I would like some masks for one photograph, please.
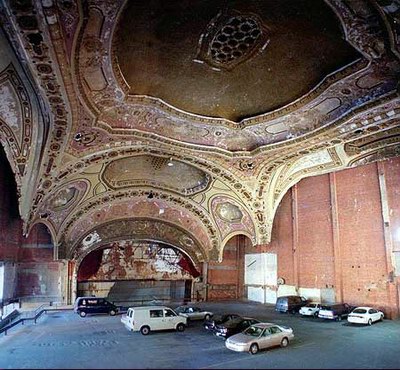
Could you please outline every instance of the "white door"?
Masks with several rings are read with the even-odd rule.
[[[245,284],[247,287],[248,299],[263,303],[276,303],[277,279],[277,255],[274,253],[259,253],[255,254],[245,254]]]

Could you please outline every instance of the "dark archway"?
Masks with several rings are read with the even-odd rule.
[[[93,295],[106,298],[120,306],[128,306],[152,303],[158,303],[175,302],[180,303],[191,300],[193,283],[200,275],[199,266],[195,266],[191,258],[184,252],[176,247],[159,242],[140,240],[122,240],[105,244],[87,254],[77,267],[77,296],[84,296]]]

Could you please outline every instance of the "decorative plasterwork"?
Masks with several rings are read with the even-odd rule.
[[[206,189],[210,181],[210,176],[196,168],[185,163],[166,157],[162,157],[151,155],[142,155],[140,156],[127,157],[113,161],[107,165],[102,174],[102,177],[105,183],[112,188],[117,189],[129,187],[146,186],[152,186],[166,189],[185,195],[195,194]]]
[[[234,235],[241,234],[248,236],[254,244],[255,242],[256,229],[251,217],[246,209],[240,204],[232,198],[226,196],[216,195],[210,202],[210,207],[214,218],[220,232],[223,243],[222,241],[223,246],[229,238]]]
[[[137,97],[135,103],[123,91],[123,78],[115,82],[114,74],[110,67],[113,63],[111,59],[111,44],[112,31],[115,24],[117,13],[123,4],[116,2],[112,8],[107,8],[107,18],[104,16],[106,8],[98,2],[93,2],[89,7],[89,23],[81,32],[83,46],[87,37],[89,42],[94,37],[102,39],[102,47],[88,50],[82,47],[79,58],[81,73],[87,79],[93,77],[92,85],[99,82],[103,89],[91,89],[87,83],[80,83],[88,105],[98,112],[98,127],[106,129],[112,134],[136,135],[138,129],[150,137],[156,138],[160,135],[168,138],[195,144],[221,148],[231,151],[249,151],[272,143],[283,142],[302,136],[343,116],[345,112],[360,104],[360,97],[365,95],[365,88],[370,88],[369,99],[380,96],[394,89],[397,81],[391,77],[396,66],[384,61],[391,58],[383,53],[379,59],[388,65],[389,69],[370,63],[365,59],[356,63],[350,74],[348,69],[337,72],[335,76],[344,82],[332,84],[335,80],[330,76],[325,81],[332,85],[328,87],[323,83],[311,92],[313,97],[304,103],[300,99],[288,107],[251,119],[244,120],[239,124],[234,124],[224,120],[199,117],[179,112],[170,107],[163,107],[156,101],[156,106],[146,97]],[[337,12],[340,17],[342,10],[347,17],[348,8],[338,8]],[[371,34],[368,39],[361,38],[358,47],[371,40]],[[90,68],[97,68],[95,72],[86,67],[90,60]],[[372,74],[374,82],[366,81]],[[380,38],[379,33],[373,37]],[[114,70],[117,76],[119,70]],[[76,132],[82,131],[77,127]]]
[[[0,139],[2,143],[12,154],[11,164],[14,170],[19,191],[21,190],[22,179],[25,174],[26,165],[29,158],[32,142],[32,120],[33,116],[31,102],[26,89],[13,66],[9,65],[6,69],[0,72],[0,94],[1,98],[0,113]]]
[[[216,68],[231,69],[250,58],[255,53],[266,47],[269,41],[268,36],[268,32],[261,19],[253,14],[245,14],[238,12],[226,10],[228,11],[218,13],[218,15],[210,21],[205,32],[200,35],[198,53],[196,57],[196,61],[204,61]]]
[[[210,256],[203,248],[194,235],[192,235],[187,231],[175,225],[165,221],[150,219],[121,219],[115,220],[105,223],[86,234],[77,241],[76,241],[66,257],[72,259],[76,260],[83,257],[100,246],[117,241],[124,240],[149,240],[149,235],[151,235],[150,241],[159,242],[174,246],[183,251],[191,257],[196,264],[217,256]]]
[[[99,268],[93,275],[87,277],[83,280],[93,281],[116,280],[146,280],[150,279],[161,280],[189,280],[193,278],[191,274],[178,265],[182,258],[188,258],[186,254],[175,248],[157,243],[141,241],[122,240],[98,247],[102,249],[102,255]],[[86,259],[82,260],[82,265],[80,262],[82,256],[78,257],[79,268],[83,268],[91,263],[89,254]],[[78,281],[81,274],[78,272]]]
[[[8,156],[22,160],[29,149],[24,143],[30,141],[36,154],[24,162],[15,160],[13,166],[16,176],[24,172],[35,198],[29,205],[31,223],[43,222],[50,227],[60,258],[73,256],[73,247],[89,236],[117,240],[132,235],[122,235],[137,226],[137,217],[149,220],[148,234],[132,233],[135,237],[149,239],[157,225],[157,236],[165,242],[180,243],[178,235],[185,235],[195,242],[189,253],[199,252],[204,260],[219,259],[225,238],[241,232],[251,237],[255,245],[270,242],[274,215],[281,199],[288,189],[303,178],[398,155],[400,109],[399,86],[398,32],[395,24],[397,1],[391,3],[356,1],[327,1],[342,24],[345,37],[360,53],[360,59],[328,76],[304,96],[277,110],[237,122],[189,114],[148,96],[130,97],[112,50],[112,40],[119,13],[126,2],[94,0],[84,2],[66,1],[8,2],[1,4],[1,19],[11,43],[27,71],[33,76],[32,83],[38,95],[42,113],[36,120],[32,100],[34,92],[20,85],[21,73],[9,73],[17,65],[11,64],[0,75],[0,88],[8,104],[0,106],[0,133],[3,144],[7,141]],[[132,160],[135,156],[171,159],[185,168],[193,168],[191,180],[206,179],[207,185],[191,192],[187,183],[177,185],[179,177],[159,181],[152,176],[128,183],[120,188],[104,177],[106,166]],[[164,225],[176,230],[172,239],[160,231]],[[50,139],[45,143],[39,134],[32,134],[47,129]],[[211,199],[224,199],[219,207],[211,205]],[[222,207],[232,203],[228,217]],[[35,176],[42,178],[39,186],[34,180]],[[231,71],[244,65],[238,62]],[[41,151],[42,163],[36,158]],[[240,62],[252,63],[250,58]],[[118,234],[121,224],[125,229]]]

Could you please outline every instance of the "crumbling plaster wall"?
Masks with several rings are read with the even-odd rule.
[[[3,283],[4,283],[3,291],[7,293],[7,299],[16,298],[22,298],[23,302],[38,301],[36,302],[62,301],[62,277],[65,269],[63,262],[53,260],[53,246],[50,235],[44,225],[36,225],[31,231],[28,238],[24,238],[22,234],[23,223],[18,213],[18,206],[16,196],[16,187],[11,169],[3,152],[0,147],[0,261],[4,262],[6,266],[14,266],[13,269],[8,268],[5,272]]]

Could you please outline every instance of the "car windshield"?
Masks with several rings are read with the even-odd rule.
[[[315,308],[316,306],[316,304],[307,304],[306,307]]]
[[[353,313],[364,314],[367,312],[365,309],[355,309],[353,312]]]
[[[258,327],[252,326],[251,326],[245,330],[244,333],[246,335],[247,335],[255,337],[261,336],[260,335],[263,329]]]

